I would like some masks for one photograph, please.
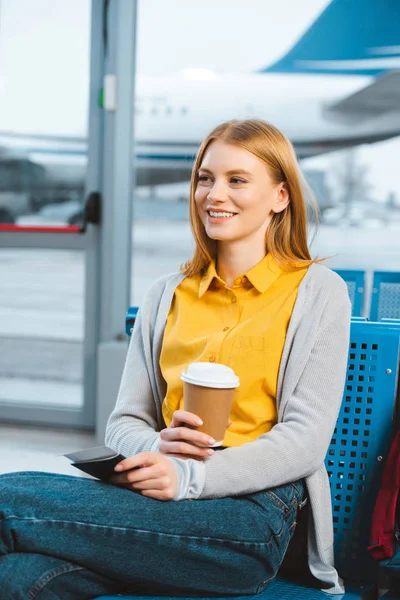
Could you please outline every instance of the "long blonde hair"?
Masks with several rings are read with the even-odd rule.
[[[307,189],[315,216],[315,222],[318,223],[318,206],[309,187],[302,176],[292,144],[283,133],[265,121],[256,119],[228,121],[218,126],[208,135],[199,148],[192,172],[190,188],[189,213],[191,227],[196,244],[193,258],[180,267],[181,272],[189,276],[197,274],[208,266],[212,259],[216,259],[217,243],[208,236],[197,210],[194,197],[198,182],[198,173],[205,154],[211,143],[217,140],[244,148],[260,159],[266,164],[270,176],[276,185],[285,181],[289,191],[290,203],[282,212],[274,213],[266,232],[266,250],[282,268],[289,269],[304,268],[315,262],[325,259],[312,259],[309,251],[307,239],[307,208],[302,187]]]

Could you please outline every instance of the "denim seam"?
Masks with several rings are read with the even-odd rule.
[[[290,510],[290,507],[278,496],[272,491],[268,490],[265,492],[272,501],[278,508],[287,512]]]
[[[289,545],[292,538],[293,534],[290,534],[291,529],[295,528],[294,527],[294,521],[288,528],[289,533],[288,540],[286,547],[286,548],[282,554],[282,558],[278,565],[277,565],[275,574],[262,582],[259,585],[256,591],[256,594],[260,593],[266,586],[268,584],[275,579],[277,575],[285,557]]]
[[[291,482],[292,487],[294,488],[295,492],[297,492],[297,496],[298,504],[300,503],[304,494],[304,491],[299,488],[296,484],[295,482]]]
[[[44,588],[46,585],[56,577],[63,574],[72,572],[74,571],[83,570],[83,567],[66,562],[62,565],[46,573],[40,577],[32,588],[28,592],[28,600],[34,600],[37,596]]]
[[[108,529],[118,531],[127,531],[150,534],[182,539],[197,540],[212,541],[226,543],[227,542],[240,545],[253,546],[255,545],[264,546],[266,542],[264,541],[251,541],[239,540],[228,538],[222,538],[181,534],[174,534],[151,530],[128,527],[119,527],[107,525],[102,525],[78,521],[68,521],[53,519],[38,519],[34,517],[25,517],[9,516],[0,521],[0,525],[10,519],[17,519],[21,521],[25,521],[49,523],[60,523],[70,525],[82,525],[86,527],[91,527],[101,529]]]

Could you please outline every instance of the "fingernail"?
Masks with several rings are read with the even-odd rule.
[[[214,450],[210,449],[208,449],[207,452],[208,455],[210,455],[214,454]]]
[[[210,438],[209,437],[208,442],[210,445],[214,445],[216,442],[216,440],[212,438]]]
[[[196,425],[201,426],[203,423],[204,422],[200,419],[196,419],[195,422]]]
[[[114,469],[116,471],[121,471],[123,467],[121,466],[123,465],[116,465]]]

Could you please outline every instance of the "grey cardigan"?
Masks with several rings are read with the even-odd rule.
[[[320,264],[312,264],[301,282],[287,332],[279,371],[277,393],[278,422],[270,431],[252,442],[216,453],[205,462],[172,458],[178,474],[178,490],[175,500],[220,498],[255,492],[305,478],[310,505],[308,541],[308,558],[310,570],[324,585],[330,593],[344,593],[343,584],[334,567],[332,512],[329,482],[324,461],[335,425],[343,393],[347,365],[351,309],[346,283],[335,273]],[[131,339],[115,408],[109,418],[104,443],[126,456],[131,456],[143,451],[158,451],[159,433],[165,426],[162,415],[162,403],[166,393],[166,383],[162,376],[159,361],[165,326],[175,289],[185,276],[179,272],[158,278],[149,289],[140,308]]]

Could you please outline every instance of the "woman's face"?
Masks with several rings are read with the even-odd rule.
[[[283,210],[289,202],[286,183],[276,184],[272,181],[265,163],[244,148],[216,140],[207,149],[198,173],[198,182],[195,192],[195,201],[198,213],[204,225],[207,235],[212,239],[222,241],[234,241],[253,238],[265,244],[265,233],[274,213]]]

